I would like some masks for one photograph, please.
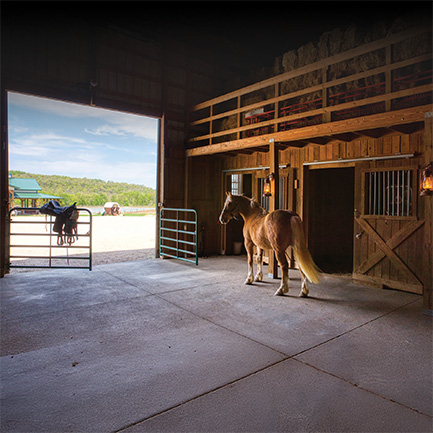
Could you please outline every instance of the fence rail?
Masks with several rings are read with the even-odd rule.
[[[365,116],[365,110],[375,113],[388,112],[402,108],[429,105],[432,100],[431,94],[432,88],[431,51],[402,60],[392,58],[396,44],[406,42],[416,36],[430,34],[431,28],[421,28],[409,30],[318,61],[297,69],[270,78],[199,104],[192,107],[189,137],[188,142],[190,148],[216,144],[240,142],[253,136],[281,133],[303,126],[329,123],[334,121]],[[330,77],[330,70],[345,61],[353,61],[366,54],[371,64],[359,72],[348,72],[346,76]],[[313,84],[299,89],[286,92],[283,88],[284,84],[308,74],[314,74]],[[221,124],[226,121],[225,127]]]
[[[83,208],[77,208],[79,213],[87,213],[85,221],[77,221],[77,233],[65,240],[52,230],[56,218],[46,214],[44,219],[39,217],[35,220],[34,218],[40,208],[22,207],[15,207],[10,210],[8,216],[9,254],[9,268],[50,268],[73,269],[92,269],[92,215],[90,210]],[[33,214],[16,221],[13,212],[29,211]],[[20,264],[17,259],[31,259],[38,264]],[[35,243],[22,243],[18,240],[25,237],[35,239]],[[73,250],[78,255],[69,256],[69,250]],[[34,254],[28,254],[29,250]],[[78,265],[70,264],[72,262]]]
[[[197,214],[195,210],[191,209],[169,208],[162,208],[160,211],[160,256],[174,258],[198,265],[197,240],[198,236],[197,219]]]

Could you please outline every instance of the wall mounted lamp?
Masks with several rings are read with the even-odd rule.
[[[430,163],[423,167],[420,172],[420,196],[424,196],[431,195],[433,194],[433,175],[432,162],[430,162]]]
[[[273,188],[272,187],[272,183],[274,180],[274,173],[271,173],[265,178],[264,183],[263,192],[263,196],[271,196]]]

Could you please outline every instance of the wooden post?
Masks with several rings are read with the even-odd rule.
[[[270,198],[270,211],[273,211],[279,209],[279,153],[278,146],[272,138],[269,146],[269,153],[270,173],[274,173],[274,179],[272,183],[272,194]],[[269,277],[274,279],[278,278],[278,263],[273,252],[269,256],[269,266],[268,271]]]
[[[238,111],[237,116],[237,128],[240,128],[241,126],[241,115],[240,111]],[[241,104],[241,96],[238,96],[237,99],[237,109],[240,110]],[[236,133],[236,139],[240,139],[240,132],[239,129]]]
[[[424,216],[425,220],[424,231],[424,276],[423,305],[424,314],[433,315],[433,255],[432,251],[433,225],[433,195],[429,195],[418,198],[424,202]],[[425,145],[424,164],[431,162],[433,158],[433,152],[432,148],[433,144],[433,112],[428,112],[425,116],[425,124],[424,141]]]
[[[6,90],[2,85],[1,92],[1,102],[0,115],[1,119],[0,138],[0,243],[0,278],[4,277],[5,274],[9,272],[8,268],[9,258],[9,240],[7,219],[9,207],[9,191],[8,168],[8,131],[7,94]]]
[[[326,108],[328,105],[328,89],[324,86],[327,82],[328,78],[328,67],[322,68],[322,108]],[[322,121],[323,123],[327,123],[331,121],[331,113],[329,112],[325,112],[322,116]]]

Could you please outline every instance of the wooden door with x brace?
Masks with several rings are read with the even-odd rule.
[[[354,278],[381,286],[422,294],[423,290],[422,278],[423,250],[423,227],[424,221],[419,214],[417,198],[418,194],[418,162],[417,158],[402,160],[392,160],[370,163],[362,163],[356,167],[355,180],[354,270],[353,274]]]

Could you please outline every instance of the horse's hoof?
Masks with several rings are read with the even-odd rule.
[[[282,288],[280,288],[275,292],[274,296],[284,296],[284,292]]]
[[[245,280],[244,284],[246,285],[250,285],[254,282],[253,281],[252,279],[249,279]]]
[[[300,297],[304,297],[304,298],[308,297],[308,291],[307,293],[301,292],[299,296]]]
[[[254,279],[255,282],[261,282],[263,280],[263,276],[261,273],[260,275],[256,275]]]

